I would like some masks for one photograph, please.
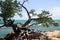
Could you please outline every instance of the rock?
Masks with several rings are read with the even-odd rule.
[[[45,37],[48,36],[48,39],[51,40],[60,40],[60,30],[51,30],[53,31],[49,31],[42,33],[46,35],[47,36],[45,36],[41,34],[41,36],[39,33],[41,40],[45,40]],[[12,36],[13,34],[14,36],[14,32],[12,32],[8,34],[5,38],[8,38]],[[19,36],[18,38],[20,38]],[[37,33],[38,33],[38,32],[37,31]],[[35,35],[34,34],[34,36],[35,36]],[[14,37],[14,39],[15,39],[15,38]],[[3,40],[3,39],[2,38],[2,40]]]

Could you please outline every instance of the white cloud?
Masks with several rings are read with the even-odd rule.
[[[58,20],[56,19],[60,20],[60,7],[55,7],[53,8],[52,8],[50,12],[52,13],[52,18]]]
[[[18,20],[27,20],[28,18],[27,19],[27,14],[25,13],[26,14],[22,13],[23,17],[21,17],[17,14],[16,13],[13,19]]]
[[[39,12],[38,10],[38,13],[41,12],[41,10],[45,10],[51,11],[49,12],[52,14],[52,18],[58,20],[60,20],[60,7],[54,7],[50,9],[40,9],[40,10]],[[25,12],[21,14],[24,16],[22,17],[20,17],[16,14],[14,17],[14,19],[19,20],[27,20],[28,18],[27,14]],[[33,19],[35,17],[34,15]]]

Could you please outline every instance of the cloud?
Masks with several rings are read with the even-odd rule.
[[[60,7],[54,7],[50,9],[43,9],[41,8],[40,11],[38,11],[36,10],[38,13],[42,11],[41,10],[45,10],[50,11],[51,15],[52,13],[52,18],[55,20],[60,20]],[[26,12],[22,13],[23,17],[20,17],[16,14],[13,19],[20,20],[27,20],[28,18],[27,14],[25,13]],[[36,16],[32,17],[33,18]]]
[[[60,7],[56,7],[52,8],[50,12],[52,13],[52,18],[58,20],[60,20]]]
[[[13,19],[18,20],[27,20],[28,18],[27,19],[27,14],[26,13],[22,13],[23,17],[21,17],[17,14],[16,13]]]

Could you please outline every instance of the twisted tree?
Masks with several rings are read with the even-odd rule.
[[[33,9],[30,11],[24,5],[25,2],[27,2],[28,0],[23,0],[23,3],[21,3],[16,0],[0,0],[0,11],[1,13],[0,13],[0,17],[4,18],[2,19],[4,23],[4,25],[0,26],[0,28],[6,26],[7,28],[8,26],[12,27],[14,32],[15,32],[15,35],[14,36],[16,35],[17,36],[19,35],[20,32],[20,29],[22,29],[22,30],[26,30],[26,26],[30,27],[30,26],[32,26],[32,25],[37,25],[37,24],[40,24],[44,26],[49,27],[49,25],[54,25],[54,26],[58,26],[58,23],[55,22],[50,16],[52,15],[49,13],[49,11],[46,11],[44,10],[42,11],[42,13],[36,14],[34,9]],[[14,20],[11,20],[14,16],[16,12],[18,15],[21,16],[21,12],[23,7],[24,8],[27,14],[28,17],[28,20],[21,26],[22,28],[20,28],[18,26],[14,24]],[[29,25],[32,20],[35,21],[36,23]],[[32,18],[32,16],[37,16],[37,18]],[[10,37],[10,40],[13,36]],[[30,15],[30,14],[32,14]],[[31,16],[31,15],[33,15]],[[16,29],[16,28],[18,28]]]

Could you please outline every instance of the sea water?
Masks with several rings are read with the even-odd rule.
[[[40,25],[36,26],[38,25],[29,27],[29,29],[34,29],[34,31],[39,31],[37,30],[44,31],[55,30],[60,30],[60,25],[57,27],[51,26],[47,28],[48,27],[38,26]],[[9,32],[13,31],[11,27],[4,27],[0,28],[0,38],[2,38],[6,36]],[[25,20],[15,20],[14,24],[15,23],[21,23],[19,22],[24,23],[27,21]],[[57,22],[60,24],[60,20],[54,20]],[[0,24],[4,22],[2,21],[0,21]],[[31,23],[35,23],[33,20]]]

